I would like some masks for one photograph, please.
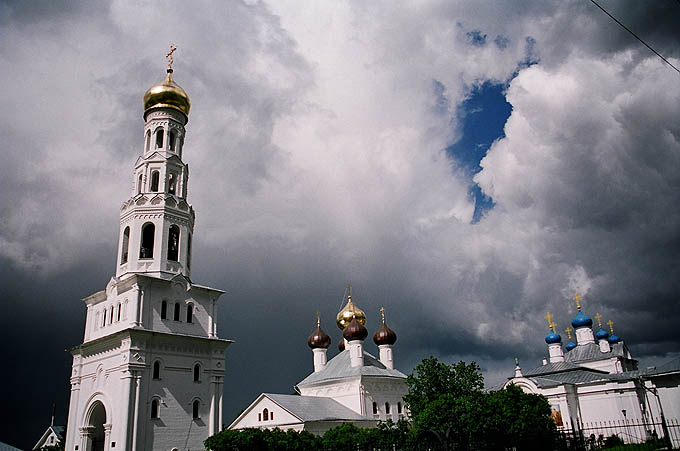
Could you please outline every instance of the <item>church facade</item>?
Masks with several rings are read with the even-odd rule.
[[[667,420],[680,418],[680,359],[676,359],[664,365],[641,370],[623,340],[614,333],[612,321],[608,321],[609,331],[604,329],[600,315],[595,315],[598,325],[598,332],[593,332],[593,320],[581,311],[580,296],[575,297],[578,312],[566,330],[569,341],[563,349],[562,338],[556,331],[556,325],[548,312],[549,334],[544,338],[548,348],[549,359],[544,359],[543,365],[524,371],[517,361],[514,376],[510,378],[504,386],[516,385],[528,393],[541,394],[548,399],[558,428],[564,430],[585,431],[587,437],[591,431],[605,432],[607,429],[598,429],[598,425],[616,424],[623,425],[632,424],[645,426],[629,430],[623,429],[622,439],[628,443],[642,442],[657,437],[673,439],[675,447],[680,446],[680,440],[668,431]],[[576,342],[572,341],[571,331],[575,332]]]
[[[65,450],[70,451],[203,449],[203,440],[221,430],[225,352],[231,341],[218,338],[216,318],[219,299],[223,291],[195,284],[191,279],[191,248],[195,214],[187,200],[189,171],[182,158],[190,104],[188,95],[172,80],[172,47],[166,77],[163,82],[150,88],[144,96],[144,126],[141,144],[142,151],[134,166],[131,197],[123,203],[120,212],[120,232],[115,274],[104,289],[83,299],[87,308],[83,343],[69,350],[73,356],[70,399]]]
[[[374,357],[364,350],[364,341],[368,334],[365,313],[352,302],[351,289],[348,285],[346,306],[337,314],[337,324],[344,335],[338,346],[340,352],[331,360],[327,360],[327,352],[332,340],[323,330],[317,317],[317,327],[307,341],[312,350],[314,371],[295,386],[298,395],[290,395],[263,393],[234,420],[228,429],[260,428],[305,431],[320,434],[344,423],[350,423],[360,427],[376,427],[379,421],[391,420],[395,422],[408,416],[402,399],[408,392],[405,375],[394,368],[393,346],[396,341],[396,335],[385,323],[384,309],[382,309],[382,324],[372,338],[379,350],[379,358]]]

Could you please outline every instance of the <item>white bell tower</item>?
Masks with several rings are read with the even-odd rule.
[[[87,310],[83,343],[69,350],[73,356],[69,411],[65,451],[99,451],[203,449],[203,440],[221,430],[223,401],[224,353],[231,341],[217,338],[217,301],[224,291],[193,284],[190,278],[191,243],[195,217],[192,207],[187,203],[188,166],[181,160],[190,106],[189,96],[172,79],[172,54],[176,48],[172,47],[168,54],[169,64],[165,80],[149,89],[144,96],[144,134],[141,154],[134,166],[133,190],[129,199],[123,203],[120,213],[120,233],[115,275],[103,290],[84,298]]]

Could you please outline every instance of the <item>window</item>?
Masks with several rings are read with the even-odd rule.
[[[178,139],[177,148],[177,152],[181,159],[182,153],[183,143],[184,139],[183,138],[179,138],[181,139]]]
[[[374,402],[372,404],[372,410],[374,415],[378,414],[378,409],[377,404],[378,403]]]
[[[174,152],[175,150],[175,148],[176,136],[174,131],[170,131],[169,135],[168,144],[169,150]]]
[[[146,134],[145,145],[145,151],[148,151],[150,148],[151,133],[150,130],[147,130]]]
[[[267,408],[265,408],[262,413],[263,419],[263,421],[268,421],[269,419],[269,412]]]
[[[258,421],[262,421],[262,414],[260,413],[258,413]]]
[[[175,194],[176,192],[176,181],[177,177],[175,173],[171,172],[170,172],[168,176],[168,193],[171,194]]]
[[[127,263],[128,259],[129,238],[130,234],[130,228],[128,225],[124,230],[122,241],[121,250],[121,260],[120,265]]]
[[[168,242],[167,259],[171,261],[178,261],[179,246],[180,230],[177,225],[171,225],[169,229]]]
[[[155,361],[153,365],[153,371],[152,378],[156,380],[160,379],[160,361]]]
[[[141,172],[138,177],[137,192],[138,194],[142,193],[143,189],[142,184],[143,186],[143,175]]]
[[[151,403],[151,413],[150,417],[153,419],[158,419],[159,417],[159,411],[160,403],[158,399],[153,399]]]
[[[270,412],[270,420],[274,420],[274,412],[272,412],[274,411]]]
[[[401,402],[398,402],[397,405],[397,410],[398,414],[402,414],[402,406]]]
[[[173,319],[176,321],[180,321],[180,305],[179,303],[175,303],[174,308],[174,312]]]
[[[139,258],[144,259],[148,259],[153,258],[153,254],[155,233],[155,225],[152,223],[147,223],[142,226],[142,240],[140,248],[140,253]]]
[[[167,301],[163,300],[161,304],[161,319],[167,319]]]
[[[390,415],[391,413],[390,409],[390,405],[387,401],[385,404],[385,411],[386,415]]]
[[[155,132],[156,138],[156,143],[155,148],[162,148],[163,146],[163,138],[164,130],[161,128],[160,128]]]
[[[110,319],[109,323],[112,324],[114,321],[114,306],[111,306],[110,309]]]
[[[187,258],[186,263],[187,269],[190,269],[191,255],[191,248],[192,238],[191,234],[188,235],[187,246]]]
[[[155,169],[152,173],[151,178],[151,186],[150,190],[154,192],[157,192],[159,187],[159,171]]]
[[[122,306],[119,302],[117,305],[117,321],[119,321],[121,320],[121,316]]]
[[[192,415],[193,419],[198,419],[199,417],[199,411],[200,401],[198,400],[194,400],[192,404]]]
[[[193,313],[194,307],[193,309],[193,304],[189,304],[187,305],[186,322],[189,323],[193,323]]]
[[[193,368],[193,381],[195,382],[199,382],[200,380],[200,364],[196,363]]]
[[[103,328],[106,324],[106,311],[105,309],[102,313],[102,320],[101,325]]]

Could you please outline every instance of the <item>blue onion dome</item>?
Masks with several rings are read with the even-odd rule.
[[[608,341],[609,343],[613,345],[621,341],[621,340],[622,339],[615,334],[613,333],[609,336]]]
[[[346,326],[343,331],[343,337],[348,341],[363,340],[367,337],[368,333],[367,329],[355,317]]]
[[[599,340],[603,340],[608,339],[609,335],[609,333],[602,328],[600,327],[596,334],[596,339]]]
[[[327,349],[331,343],[331,339],[321,328],[318,323],[316,330],[309,336],[308,340],[308,344],[310,348],[315,349],[319,348],[323,348]]]
[[[592,327],[592,319],[584,314],[579,310],[578,314],[575,316],[571,323],[574,328]]]
[[[570,342],[565,347],[567,351],[570,351],[576,347],[577,347],[577,344],[572,341],[568,341]]]
[[[561,343],[561,336],[555,332],[551,330],[549,334],[545,337],[545,342],[548,344],[552,344]]]

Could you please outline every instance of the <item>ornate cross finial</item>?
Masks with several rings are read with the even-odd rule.
[[[582,300],[582,296],[580,294],[576,293],[574,297],[571,299],[574,300],[576,302],[576,306],[579,311],[581,310],[581,306],[580,301]]]
[[[382,318],[382,322],[384,325],[385,321],[385,308],[383,307],[381,307],[380,310]]]
[[[168,70],[171,71],[172,71],[173,58],[173,54],[176,50],[177,48],[172,44],[170,44],[170,49],[168,53],[167,52],[166,57],[168,60]]]
[[[570,341],[572,338],[571,331],[572,333],[572,328],[568,327],[565,330],[565,331],[567,334]]]
[[[547,319],[549,327],[550,328],[552,328],[552,318],[555,316],[548,312],[545,317],[545,319]]]
[[[519,361],[518,357],[516,357],[514,358],[515,362],[515,365],[518,366],[519,366]]]
[[[316,312],[317,326],[320,327],[320,312],[318,311]]]
[[[553,321],[550,325],[550,329],[551,328],[553,332],[556,332],[557,324],[554,322]]]
[[[599,314],[594,315],[598,322],[598,326],[601,328],[602,328],[602,324],[601,319],[602,318],[601,314],[597,313]]]
[[[614,324],[612,320],[609,320],[606,324],[608,325],[610,329],[610,333],[613,334],[614,334],[613,324]]]

